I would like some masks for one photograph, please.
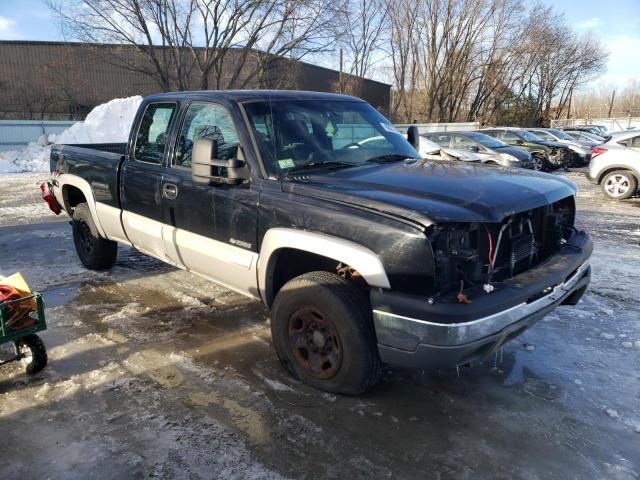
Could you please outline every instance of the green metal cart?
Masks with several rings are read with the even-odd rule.
[[[0,360],[0,365],[16,361],[22,361],[28,374],[35,374],[44,368],[47,363],[47,352],[44,344],[36,332],[42,331],[47,328],[45,319],[42,295],[38,293],[33,294],[19,299],[0,303],[0,344],[12,342],[14,346],[15,354],[10,358],[4,361]],[[35,300],[36,308],[28,314],[21,316],[12,315],[22,302],[29,302]]]

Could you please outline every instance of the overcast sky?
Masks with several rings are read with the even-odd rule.
[[[638,56],[640,49],[640,0],[553,0],[553,5],[559,11],[564,12],[569,22],[579,32],[593,32],[602,39],[610,53],[605,81],[624,85],[629,79],[640,78],[640,62]],[[62,40],[56,24],[43,0],[0,0],[0,40],[40,40],[49,41]]]

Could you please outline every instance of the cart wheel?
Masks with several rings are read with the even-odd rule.
[[[48,359],[45,346],[39,336],[35,334],[32,334],[24,337],[17,341],[16,345],[22,358],[22,362],[26,369],[26,373],[31,375],[40,372],[46,365]]]

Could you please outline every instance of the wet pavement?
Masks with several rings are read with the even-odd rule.
[[[577,307],[560,307],[532,329],[505,346],[499,354],[474,367],[436,373],[386,368],[382,383],[363,396],[355,398],[323,394],[293,380],[280,368],[270,344],[268,312],[262,305],[121,246],[116,266],[110,272],[88,272],[77,261],[68,223],[28,207],[32,197],[21,205],[0,205],[0,274],[21,271],[34,289],[45,292],[49,329],[42,334],[51,358],[47,369],[30,378],[16,365],[0,366],[0,437],[4,442],[0,461],[0,478],[281,478],[335,478],[532,479],[639,478],[640,472],[640,302],[637,295],[640,261],[640,200],[618,203],[608,201],[576,171],[565,174],[580,185],[578,224],[590,232],[596,241],[591,289]],[[36,183],[30,175],[14,181],[14,192],[28,191]]]

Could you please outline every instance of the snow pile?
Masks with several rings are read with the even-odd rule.
[[[0,173],[36,172],[49,171],[49,166],[50,144],[46,136],[42,135],[36,142],[30,142],[27,146],[20,150],[4,151],[0,151]]]
[[[141,96],[133,96],[127,98],[115,99],[96,107],[89,113],[84,122],[78,122],[58,135],[41,136],[36,142],[32,142],[22,149],[10,151],[0,151],[0,173],[39,172],[49,172],[49,159],[51,144],[104,143],[121,143],[127,141],[134,117],[142,98]]]
[[[125,98],[112,100],[96,107],[89,113],[84,122],[75,124],[57,136],[50,136],[50,143],[67,144],[100,143],[119,143],[127,141],[135,114],[142,99],[141,95]]]

